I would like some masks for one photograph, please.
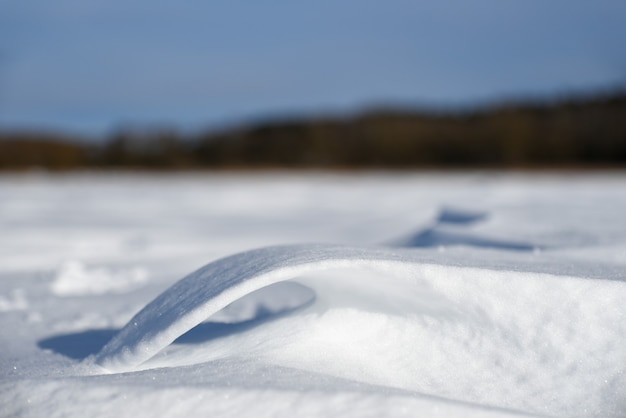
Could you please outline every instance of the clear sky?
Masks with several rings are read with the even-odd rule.
[[[31,0],[1,0],[0,5],[0,128],[51,128],[100,135],[123,125],[170,125],[185,129],[198,129],[252,118],[292,113],[350,111],[377,104],[454,104],[531,95],[557,94],[626,84],[626,1],[622,0],[423,0],[284,0]]]

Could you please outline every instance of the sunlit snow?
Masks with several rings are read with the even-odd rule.
[[[451,174],[222,174],[142,175],[138,174],[6,175],[0,177],[0,416],[384,416],[499,417],[524,415],[626,417],[626,175],[619,173],[589,174],[512,174],[475,172]]]

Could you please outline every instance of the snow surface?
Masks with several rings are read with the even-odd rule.
[[[3,175],[0,181],[0,416],[386,416],[503,417],[523,415],[625,417],[626,409],[626,174],[513,174],[509,173],[405,174],[374,173],[355,175],[308,174],[66,175]]]

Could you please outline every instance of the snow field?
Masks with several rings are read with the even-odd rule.
[[[526,415],[581,417],[626,417],[626,218],[626,178],[622,173],[546,175],[476,173],[370,174],[357,175],[302,174],[145,176],[141,175],[0,175],[0,416],[192,416],[383,416],[502,417]]]

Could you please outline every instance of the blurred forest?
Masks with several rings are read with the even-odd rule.
[[[17,170],[37,168],[53,170],[90,169],[181,169],[310,168],[386,168],[390,169],[433,168],[525,168],[570,167],[585,168],[626,167],[626,91],[608,94],[573,98],[550,102],[544,101],[511,103],[464,110],[432,111],[405,108],[373,110],[349,117],[328,117],[273,120],[198,134],[180,134],[173,130],[120,130],[101,143],[84,138],[38,132],[0,132],[0,170]]]

